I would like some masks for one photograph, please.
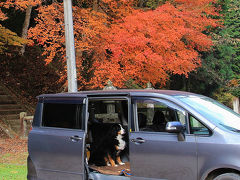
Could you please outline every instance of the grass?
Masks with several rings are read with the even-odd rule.
[[[0,178],[3,180],[23,180],[27,179],[26,177],[27,173],[27,169],[26,165],[22,165],[8,164],[0,164]]]
[[[27,172],[27,164],[26,160],[28,155],[26,145],[27,145],[26,141],[19,140],[5,139],[1,139],[0,137],[0,180],[26,180]]]

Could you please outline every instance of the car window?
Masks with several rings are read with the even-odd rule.
[[[167,123],[171,121],[180,121],[185,127],[186,121],[185,111],[179,108],[175,105],[164,100],[161,100],[152,98],[150,99],[145,98],[143,99],[136,99],[134,105],[135,103],[136,114],[135,112],[135,117],[137,125],[139,131],[160,132],[166,132],[165,128]]]
[[[194,95],[190,95],[186,96],[174,96],[183,102],[187,104],[193,108],[200,114],[214,124],[219,127],[222,128],[235,132],[240,132],[240,114],[239,114],[235,112],[231,109],[210,98],[204,96]]]
[[[109,100],[91,100],[89,103],[89,121],[93,123],[120,123],[123,125],[127,125],[128,123],[128,101],[126,100],[111,100],[107,99]]]
[[[82,104],[70,104],[50,103],[45,103],[44,106],[43,111],[42,126],[47,127],[65,128],[72,129],[81,129],[82,127]]]
[[[191,134],[200,135],[210,135],[210,133],[209,129],[205,126],[199,121],[194,117],[191,115],[189,115],[190,127],[190,132]]]

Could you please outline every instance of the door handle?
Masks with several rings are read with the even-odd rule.
[[[145,143],[145,140],[141,138],[137,138],[135,139],[131,139],[131,141],[137,144],[140,144]]]
[[[75,142],[81,140],[82,140],[82,138],[78,136],[74,135],[76,136],[71,136],[70,139]]]

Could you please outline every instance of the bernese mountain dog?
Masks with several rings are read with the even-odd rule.
[[[93,139],[90,150],[90,155],[89,164],[94,164],[97,166],[106,166],[104,165],[111,166],[124,165],[124,163],[122,162],[120,157],[122,153],[126,148],[126,144],[125,135],[126,133],[124,129],[121,124],[109,124],[104,123],[100,124],[96,124],[92,127]]]

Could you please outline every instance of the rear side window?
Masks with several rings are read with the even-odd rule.
[[[44,104],[43,113],[42,126],[47,127],[65,128],[72,129],[82,129],[82,104],[68,104],[50,103],[46,103]]]

